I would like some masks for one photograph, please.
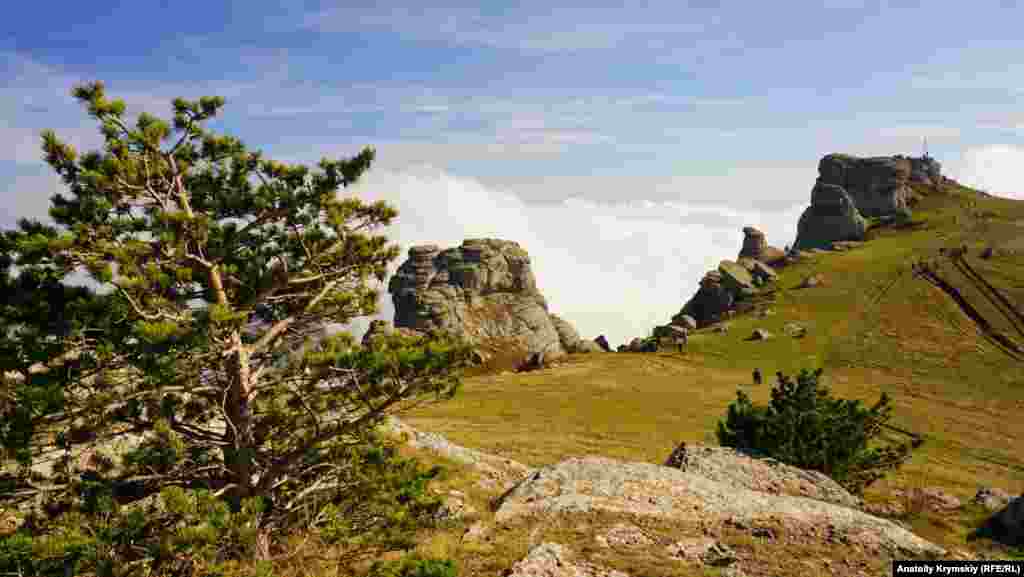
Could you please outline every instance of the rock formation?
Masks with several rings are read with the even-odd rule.
[[[838,185],[826,183],[819,179],[812,191],[811,206],[806,209],[798,221],[798,233],[794,248],[803,249],[829,247],[833,241],[863,240],[867,227],[867,223],[844,188]]]
[[[625,462],[594,456],[569,458],[535,470],[515,461],[453,444],[439,434],[419,432],[391,417],[384,424],[386,430],[405,435],[408,444],[470,466],[482,475],[476,486],[502,495],[494,501],[495,520],[469,528],[463,539],[492,538],[495,531],[532,518],[553,519],[563,516],[570,522],[588,523],[602,515],[622,517],[616,525],[598,530],[591,552],[545,539],[507,572],[510,577],[624,577],[591,558],[591,553],[611,547],[665,563],[685,563],[700,574],[702,567],[718,567],[723,575],[764,574],[765,556],[785,555],[790,544],[813,545],[837,550],[837,555],[877,561],[876,569],[886,569],[891,558],[935,559],[950,553],[894,523],[862,511],[863,502],[823,474],[788,466],[774,460],[723,447],[679,445],[663,467],[652,463]],[[738,551],[724,542],[729,535],[744,536],[757,546],[753,551]],[[663,520],[678,527],[669,539],[647,529]],[[810,573],[837,574],[826,558],[812,565]]]
[[[374,338],[384,335],[388,335],[397,331],[388,321],[382,320],[372,320],[368,328],[361,341],[364,346],[368,346]],[[398,328],[397,332],[405,336],[416,336],[420,332],[415,330],[406,328]]]
[[[819,182],[838,186],[845,190],[863,216],[870,217],[896,213],[899,209],[906,209],[911,190],[907,184],[910,178],[912,164],[910,160],[901,156],[860,158],[841,154],[828,154],[819,161]]]
[[[688,445],[683,441],[671,453],[663,465],[699,475],[741,490],[749,490],[773,494],[809,498],[857,509],[863,505],[863,500],[850,493],[830,477],[820,472],[798,468],[770,458],[761,457],[749,452],[721,446]]]
[[[631,515],[635,518],[700,519],[705,528],[727,526],[771,533],[776,547],[790,541],[829,540],[831,533],[834,546],[869,548],[874,555],[894,558],[942,556],[946,551],[893,523],[846,506],[806,497],[748,489],[730,480],[712,480],[700,472],[683,471],[650,463],[627,463],[602,457],[588,456],[567,459],[534,471],[499,500],[495,515],[495,522],[506,523],[518,517],[530,515],[587,514],[594,512]],[[770,527],[758,527],[769,519],[773,520]],[[836,534],[846,539],[835,539]]]
[[[909,158],[910,164],[910,181],[933,185],[937,185],[942,184],[943,180],[941,173],[941,164],[932,158],[926,156],[924,157]]]
[[[784,251],[768,245],[764,233],[753,227],[743,227],[744,238],[742,246],[738,256],[738,260],[746,258],[757,260],[768,264],[772,264],[781,260],[785,257]]]
[[[909,184],[915,182],[938,186],[943,180],[940,163],[928,157],[912,158],[901,155],[861,158],[843,154],[828,154],[820,160],[818,168],[819,175],[812,193],[811,207],[805,211],[799,222],[796,248],[827,248],[832,241],[859,240],[863,239],[866,223],[861,217],[891,218],[909,215],[909,205],[914,194]]]
[[[717,322],[735,310],[741,312],[749,307],[751,300],[763,286],[776,280],[777,275],[771,265],[779,265],[785,261],[786,255],[784,251],[768,245],[762,232],[754,227],[744,227],[742,246],[736,261],[722,260],[716,270],[707,272],[701,281],[697,292],[671,320],[671,324],[692,330]]]
[[[388,289],[395,306],[395,327],[418,330],[437,329],[452,332],[478,345],[506,348],[512,346],[522,348],[524,353],[543,352],[550,358],[581,349],[593,349],[583,344],[576,330],[567,322],[549,313],[546,300],[538,290],[528,254],[516,242],[494,239],[467,239],[461,246],[442,250],[436,245],[415,246],[409,249],[409,258],[399,268],[390,281]]]
[[[671,324],[687,327],[695,324],[699,327],[719,321],[737,306],[741,307],[749,302],[758,292],[760,285],[774,280],[776,276],[769,266],[744,256],[744,264],[727,260],[721,261],[717,270],[706,273],[697,292],[671,320]],[[751,261],[757,264],[750,264],[746,261]]]

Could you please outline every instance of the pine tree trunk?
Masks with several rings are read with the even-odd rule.
[[[232,365],[232,382],[229,392],[227,412],[231,458],[227,464],[231,473],[232,481],[237,487],[237,495],[240,499],[252,496],[253,482],[253,459],[255,452],[250,401],[250,367],[247,348],[242,345],[240,331],[235,331],[232,336],[234,350],[230,361]]]

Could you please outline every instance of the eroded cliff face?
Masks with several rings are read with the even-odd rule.
[[[865,217],[909,217],[913,192],[909,184],[914,182],[935,185],[942,181],[941,164],[928,157],[913,158],[900,155],[862,158],[843,154],[828,154],[821,159],[818,166],[819,175],[812,190],[811,206],[804,212],[798,224],[797,248],[814,248],[827,247],[834,241],[862,240],[866,229]]]
[[[418,330],[438,329],[452,332],[476,344],[505,347],[516,346],[528,353],[543,352],[549,357],[575,351],[584,346],[574,328],[567,322],[549,313],[546,300],[537,288],[528,253],[516,242],[497,239],[467,239],[458,247],[443,249],[435,245],[413,246],[409,251],[409,257],[390,280],[389,288],[396,310],[394,323],[396,327]]]
[[[798,235],[794,246],[799,249],[826,248],[836,241],[863,241],[867,227],[867,223],[850,196],[842,186],[826,183],[819,179],[812,191],[811,205],[802,214],[798,223]]]
[[[847,192],[862,216],[869,217],[884,216],[909,208],[908,202],[912,194],[909,183],[938,184],[941,180],[941,164],[929,157],[912,158],[901,155],[863,158],[842,154],[828,154],[819,161],[819,183],[839,186]]]

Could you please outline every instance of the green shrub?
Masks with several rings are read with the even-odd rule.
[[[452,560],[427,559],[415,555],[386,563],[377,562],[372,566],[367,577],[457,577],[457,570]]]
[[[737,391],[737,400],[729,405],[725,421],[718,421],[717,438],[721,445],[759,452],[793,466],[823,472],[857,495],[890,470],[896,469],[909,458],[913,445],[906,443],[878,444],[879,437],[891,414],[891,401],[885,393],[871,408],[863,407],[860,401],[832,398],[829,389],[820,382],[822,368],[813,372],[803,369],[794,381],[789,377],[777,372],[777,384],[772,390],[770,403],[766,406],[755,405],[743,391]]]

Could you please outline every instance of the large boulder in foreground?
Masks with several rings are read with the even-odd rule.
[[[669,460],[673,467],[644,463],[627,463],[601,457],[572,458],[534,470],[512,460],[452,444],[441,435],[419,432],[390,416],[383,424],[386,430],[405,434],[407,443],[467,465],[482,473],[478,486],[503,495],[497,499],[495,521],[471,528],[463,538],[477,538],[526,521],[537,531],[556,522],[581,527],[604,515],[613,517],[611,530],[594,527],[594,547],[571,547],[544,540],[506,574],[521,577],[622,577],[592,558],[593,553],[610,547],[668,564],[686,563],[699,575],[703,566],[717,566],[723,575],[764,575],[764,555],[785,555],[789,545],[827,549],[836,553],[816,562],[818,574],[847,575],[851,566],[833,561],[847,559],[876,559],[881,564],[892,558],[932,558],[946,554],[941,548],[890,522],[855,509],[860,501],[830,481],[815,474],[716,447],[678,447]],[[756,546],[733,551],[723,541],[736,538]],[[663,521],[674,527],[672,534],[647,531]]]
[[[494,518],[500,524],[525,515],[612,513],[641,517],[664,518],[698,521],[706,532],[712,533],[725,527],[765,528],[770,530],[776,545],[784,547],[786,542],[828,541],[831,547],[856,547],[875,555],[896,558],[925,558],[945,555],[944,549],[917,536],[896,524],[854,509],[813,499],[754,491],[711,479],[697,473],[646,463],[626,463],[603,457],[590,456],[568,459],[532,472],[501,499]]]
[[[681,444],[673,451],[665,462],[666,466],[697,474],[732,487],[778,495],[805,497],[853,508],[862,507],[862,500],[850,493],[831,478],[819,472],[798,468],[770,458],[762,457],[728,447]]]
[[[863,240],[867,229],[867,222],[860,213],[851,198],[841,186],[826,183],[819,180],[812,191],[811,206],[806,209],[798,221],[798,235],[795,244],[796,249],[826,248],[836,241],[856,241]]]
[[[567,322],[549,313],[546,300],[537,288],[528,253],[515,242],[496,239],[467,239],[461,246],[442,250],[436,245],[415,246],[409,249],[408,258],[391,278],[388,289],[395,306],[395,327],[422,330],[436,329],[451,332],[477,345],[506,349],[516,346],[526,353],[544,352],[548,359],[576,350],[580,340],[576,330]]]

